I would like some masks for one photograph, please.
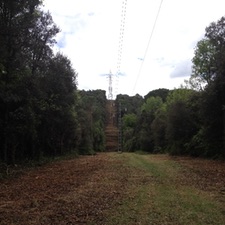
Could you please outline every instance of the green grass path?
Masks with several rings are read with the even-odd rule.
[[[125,153],[121,154],[112,154],[112,156],[122,161],[123,165],[129,168],[130,174],[127,180],[127,187],[124,191],[124,198],[119,206],[106,212],[108,225],[130,225],[139,224],[143,225],[158,224],[167,225],[165,224],[196,225],[204,225],[208,224],[213,225],[225,225],[225,206],[208,193],[197,188],[187,182],[185,177],[182,173],[182,165],[166,156],[158,155],[144,155],[129,153]],[[116,173],[120,173],[118,167]]]

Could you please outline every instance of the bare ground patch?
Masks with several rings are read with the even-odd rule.
[[[100,224],[104,220],[103,211],[117,204],[123,191],[124,181],[129,171],[125,171],[123,176],[115,170],[122,170],[121,163],[106,154],[99,154],[95,156],[87,156],[72,160],[67,160],[50,164],[35,170],[26,171],[20,178],[5,181],[0,184],[0,225],[19,224],[29,225],[34,224],[85,224],[96,221]]]
[[[225,203],[225,163],[224,161],[212,160],[197,158],[185,157],[173,157],[172,160],[174,160],[179,163],[182,167],[182,172],[183,178],[180,182],[185,184],[192,185],[197,188],[203,191],[208,192],[209,192],[216,197],[220,201]]]

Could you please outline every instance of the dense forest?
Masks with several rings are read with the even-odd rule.
[[[59,29],[52,19],[50,13],[42,10],[42,1],[38,0],[1,0],[0,3],[0,161],[10,164],[18,163],[27,159],[33,159],[38,160],[43,157],[55,156],[71,152],[75,152],[79,154],[85,154],[97,150],[103,150],[105,140],[104,135],[105,117],[106,119],[105,108],[106,96],[105,91],[100,90],[92,91],[81,91],[77,90],[77,73],[73,68],[69,59],[61,53],[54,53],[52,48],[56,42],[54,38],[59,31]]]
[[[9,164],[18,163],[28,159],[39,160],[43,157],[52,157],[69,153],[86,154],[105,150],[105,128],[107,119],[106,104],[106,93],[102,90],[84,91],[77,88],[77,73],[68,57],[59,52],[55,53],[52,48],[56,42],[55,37],[61,31],[54,22],[50,13],[42,10],[42,0],[0,0],[0,161]],[[122,107],[123,150],[128,151],[140,150],[157,153],[164,153],[211,157],[225,157],[225,20],[223,16],[219,21],[211,23],[206,29],[205,37],[196,45],[192,74],[186,85],[174,90],[160,89],[151,91],[145,96],[136,95],[131,97],[127,95],[118,95],[115,102]]]
[[[175,155],[186,155],[217,158],[225,158],[225,17],[222,17],[219,21],[211,23],[205,30],[205,37],[197,43],[193,60],[192,74],[189,80],[179,88],[174,90],[160,89],[151,91],[144,97],[142,106],[139,105],[140,101],[134,101],[139,96],[134,97],[130,97],[122,95],[117,95],[117,102],[122,102],[123,116],[123,148],[129,151],[142,150],[155,153],[162,153],[166,152]]]

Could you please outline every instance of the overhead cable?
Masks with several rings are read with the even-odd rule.
[[[147,47],[146,47],[144,55],[143,60],[141,60],[141,64],[136,78],[132,93],[135,94],[134,92],[136,88],[137,83],[139,79],[142,69],[147,53],[152,39],[154,32],[157,22],[160,12],[163,2],[163,0],[161,0],[155,20],[153,26],[148,42]]]
[[[120,27],[119,36],[118,50],[117,55],[117,59],[116,70],[117,68],[116,74],[117,82],[116,80],[117,85],[116,86],[118,86],[118,81],[120,73],[121,75],[120,68],[121,70],[121,65],[123,50],[124,37],[125,25],[126,20],[127,4],[127,0],[123,0],[122,4],[121,15]],[[116,88],[117,91],[117,87]]]

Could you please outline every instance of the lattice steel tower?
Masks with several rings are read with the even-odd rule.
[[[113,95],[112,80],[112,75],[111,70],[110,72],[107,76],[107,77],[109,80],[108,94],[108,98],[109,100],[113,100]]]

